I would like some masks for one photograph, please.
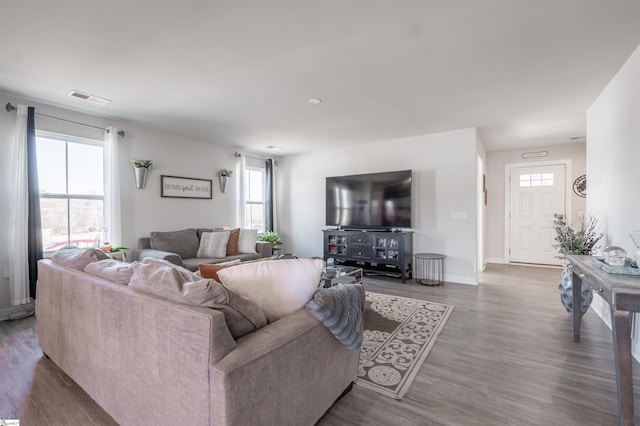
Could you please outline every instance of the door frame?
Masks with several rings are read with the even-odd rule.
[[[504,212],[504,256],[505,264],[511,263],[510,257],[510,216],[511,195],[510,186],[510,178],[512,170],[516,168],[562,165],[565,165],[565,212],[566,218],[572,218],[572,187],[573,183],[572,174],[572,159],[564,159],[562,160],[552,160],[518,163],[511,163],[505,164],[504,193],[505,197]]]

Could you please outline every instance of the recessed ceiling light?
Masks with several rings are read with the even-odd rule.
[[[67,94],[69,95],[67,96],[73,97],[101,105],[106,105],[112,102],[111,101],[111,100],[88,94],[73,90]]]
[[[273,145],[269,145],[265,147],[268,149],[281,149],[283,148]]]
[[[317,98],[310,98],[308,101],[310,104],[317,105],[321,103],[322,101],[321,99]]]
[[[574,137],[571,137],[570,140],[578,140],[583,138],[583,136],[578,136]]]

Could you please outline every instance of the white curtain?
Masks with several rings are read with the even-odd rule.
[[[104,144],[104,181],[105,185],[104,206],[105,227],[109,230],[107,238],[113,247],[117,247],[122,245],[120,194],[118,135],[118,129],[114,127],[110,127],[105,131]]]
[[[11,169],[9,187],[10,197],[13,201],[11,207],[9,229],[9,276],[11,305],[16,306],[26,304],[31,302],[29,287],[28,252],[28,172],[27,149],[27,121],[28,107],[24,105],[18,105],[15,132],[12,142],[10,165]]]

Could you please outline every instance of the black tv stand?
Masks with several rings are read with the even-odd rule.
[[[367,272],[374,272],[379,274],[400,277],[403,283],[411,277],[413,252],[412,239],[412,232],[398,231],[383,231],[367,229],[351,230],[341,229],[343,230],[324,230],[324,258],[334,258],[337,263],[361,267]]]

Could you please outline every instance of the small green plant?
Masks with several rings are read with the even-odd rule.
[[[271,231],[267,231],[262,235],[258,238],[258,240],[267,242],[271,243],[274,248],[278,248],[283,245],[283,241],[281,239],[276,233]]]
[[[136,168],[143,168],[148,169],[152,168],[153,164],[151,160],[134,160],[133,162],[133,166]]]
[[[232,177],[233,171],[231,170],[225,169],[223,169],[219,171],[219,176],[222,177]]]
[[[564,215],[554,214],[554,228],[556,232],[554,249],[555,247],[562,256],[558,258],[564,258],[567,254],[586,255],[591,255],[598,248],[597,244],[603,236],[603,232],[598,234],[596,230],[597,226],[597,220],[591,216],[586,223],[582,219],[580,222],[580,228],[576,231],[566,222]]]

